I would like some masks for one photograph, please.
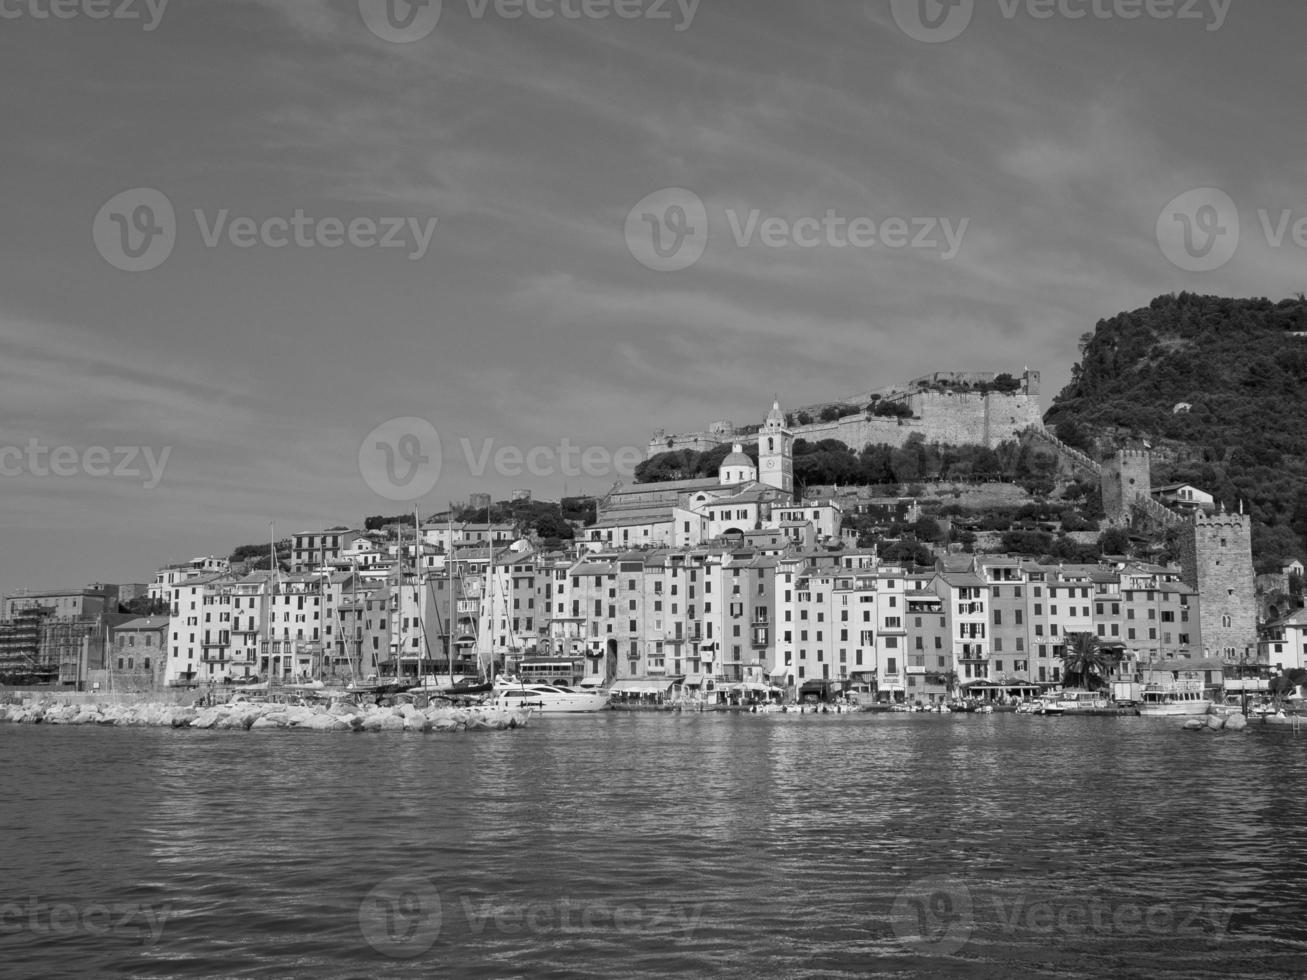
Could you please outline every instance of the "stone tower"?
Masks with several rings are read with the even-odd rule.
[[[794,492],[793,461],[792,454],[793,435],[787,427],[784,415],[777,400],[768,414],[759,435],[759,480],[765,485],[780,489],[792,499]]]
[[[1114,457],[1104,462],[1102,471],[1101,490],[1104,509],[1107,517],[1113,524],[1129,523],[1133,504],[1137,498],[1149,498],[1151,490],[1151,471],[1150,454],[1146,451],[1124,450],[1116,453]]]
[[[1024,391],[1027,395],[1036,396],[1040,395],[1041,376],[1039,371],[1033,371],[1027,367],[1023,371],[1022,379]]]
[[[1221,513],[1210,515],[1199,513],[1182,528],[1181,549],[1182,578],[1198,592],[1202,645],[1208,656],[1235,662],[1254,659],[1257,648],[1257,614],[1250,519],[1247,515]]]

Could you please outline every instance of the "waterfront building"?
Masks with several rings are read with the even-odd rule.
[[[1026,560],[1007,556],[978,556],[975,561],[976,574],[987,584],[991,634],[991,651],[993,658],[993,677],[996,682],[1046,683],[1052,680],[1046,657],[1039,657],[1038,647],[1031,642],[1032,614],[1030,577]]]
[[[910,576],[906,580],[906,622],[908,647],[905,656],[907,667],[906,698],[911,701],[919,699],[929,702],[943,700],[953,692],[958,680],[951,652],[951,635],[944,599],[929,587],[928,577]]]
[[[1034,681],[1041,682],[1045,679],[1056,683],[1062,680],[1064,657],[1070,639],[1079,634],[1097,635],[1093,617],[1093,596],[1095,585],[1092,579],[1092,568],[1083,566],[1029,564],[1026,568],[1029,582],[1029,618],[1033,631],[1031,643],[1033,657]]]
[[[1307,610],[1298,610],[1290,615],[1271,622],[1263,628],[1259,642],[1259,661],[1282,672],[1307,669]]]
[[[206,666],[204,651],[206,642],[211,646],[223,647],[222,630],[229,628],[230,608],[220,587],[235,580],[230,574],[220,573],[185,577],[174,581],[169,589],[170,614],[168,648],[163,680],[165,686],[192,686],[203,681],[202,668]],[[225,658],[220,651],[210,654],[210,663],[221,664]]]
[[[104,669],[108,626],[133,617],[118,614],[118,586],[98,583],[82,588],[32,591],[24,590],[5,596],[3,602],[4,617],[0,622],[0,676],[22,683],[52,683],[80,689],[86,684],[88,671]]]
[[[837,687],[857,679],[874,680],[880,693],[890,700],[904,700],[908,689],[907,572],[899,567],[879,566],[870,561],[864,563],[807,565],[795,578],[794,603],[795,682],[799,690],[816,690],[820,682],[837,682]],[[924,670],[913,676],[924,677]]]
[[[930,587],[943,601],[949,621],[950,635],[950,655],[963,687],[992,681],[991,650],[989,639],[989,589],[987,583],[974,571],[944,571],[937,572],[931,579]]]
[[[343,552],[364,533],[344,527],[336,527],[321,531],[306,531],[296,532],[292,537],[291,568],[292,572],[303,572],[318,568],[339,558]]]
[[[158,570],[153,581],[147,587],[147,593],[151,599],[161,603],[171,603],[173,598],[173,587],[188,579],[227,573],[230,569],[229,560],[210,556],[192,558],[189,562],[176,563],[164,566]]]
[[[156,690],[162,686],[169,631],[169,618],[165,616],[151,616],[131,619],[110,628],[108,660],[105,679],[101,684],[101,689],[115,691]],[[94,681],[96,675],[93,671],[90,675]]]

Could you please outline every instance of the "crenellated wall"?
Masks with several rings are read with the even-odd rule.
[[[913,418],[867,417],[864,413],[834,421],[793,426],[794,436],[812,442],[835,438],[858,451],[870,444],[902,445],[915,433],[920,433],[926,442],[956,445],[983,445],[992,448],[1015,438],[1028,427],[1042,425],[1042,411],[1037,393],[991,393],[924,391],[895,398],[913,410]],[[736,435],[717,429],[711,431],[670,435],[658,429],[649,445],[649,456],[673,450],[690,449],[701,452],[733,440]]]

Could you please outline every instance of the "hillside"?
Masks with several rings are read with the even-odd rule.
[[[1073,367],[1071,382],[1054,400],[1044,420],[1065,441],[1098,456],[1147,441],[1155,453],[1154,484],[1188,481],[1212,492],[1231,509],[1242,501],[1253,517],[1255,558],[1260,569],[1272,567],[1291,557],[1307,557],[1307,382],[1307,301],[1302,297],[1278,302],[1182,294],[1156,298],[1149,307],[1101,321],[1081,342],[1082,360]]]

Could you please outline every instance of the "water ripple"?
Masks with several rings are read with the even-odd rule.
[[[406,976],[440,970],[470,977],[726,975],[796,977],[1079,977],[1157,975],[1268,978],[1300,975],[1307,958],[1307,859],[1296,842],[1307,815],[1307,740],[1257,728],[1240,735],[1196,735],[1143,719],[1040,719],[1011,717],[612,715],[547,720],[504,736],[318,737],[298,732],[240,733],[7,726],[0,733],[0,829],[5,841],[0,954],[14,973],[158,977]]]

